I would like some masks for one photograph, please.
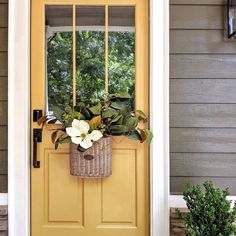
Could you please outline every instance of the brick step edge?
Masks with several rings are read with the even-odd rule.
[[[8,235],[4,233],[8,232],[7,231],[8,229],[8,207],[6,206],[0,206],[0,236],[4,235]]]

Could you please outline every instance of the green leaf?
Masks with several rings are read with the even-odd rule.
[[[66,143],[71,143],[71,138],[68,136],[64,137],[59,137],[57,141],[59,141],[57,142],[61,144]]]
[[[111,134],[116,135],[125,135],[129,130],[127,126],[123,125],[111,125],[109,128],[109,129],[111,133]]]
[[[117,116],[111,120],[111,123],[114,123],[119,125],[122,124],[123,120],[123,114],[122,116],[121,114]]]
[[[150,144],[153,138],[153,134],[150,130],[146,129],[145,128],[146,136],[146,140],[148,144]]]
[[[132,140],[136,140],[141,141],[141,137],[139,133],[136,131],[133,132],[127,136],[128,138]]]
[[[93,115],[100,115],[101,113],[102,106],[99,102],[98,104],[89,108],[88,108]]]
[[[125,103],[120,101],[115,101],[117,102],[112,102],[110,106],[111,107],[115,109],[122,110],[128,107],[126,105]]]
[[[115,116],[119,114],[118,113],[115,109],[111,108],[109,108],[105,110],[102,115],[104,119],[105,118],[110,118]]]
[[[144,112],[140,110],[137,110],[136,113],[136,115],[139,121],[144,120],[142,121],[147,122],[148,119]]]
[[[131,117],[133,116],[129,117],[125,120],[125,124],[128,128],[128,129],[132,130],[133,129],[137,126],[138,122],[138,119],[135,117]]]
[[[86,119],[90,119],[91,116],[89,110],[85,107],[81,107],[81,112],[85,117]]]
[[[71,115],[73,119],[84,120],[85,118],[85,117],[82,113],[78,112],[74,111],[76,112],[72,112]]]

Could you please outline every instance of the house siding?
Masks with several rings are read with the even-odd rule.
[[[230,41],[224,40],[225,0],[170,0],[170,170],[171,194],[181,194],[188,182],[194,184],[203,182],[207,179],[210,179],[218,186],[222,188],[229,187],[231,195],[236,195],[236,92],[236,41]]]
[[[0,193],[7,193],[7,105],[8,107],[7,100],[7,95],[8,97],[7,90],[7,60],[8,54],[7,56],[8,44],[8,5],[7,0],[0,0],[0,135],[1,133],[0,142]],[[1,214],[0,215],[0,236],[5,235],[2,231],[1,224]],[[0,212],[1,213],[1,208]]]

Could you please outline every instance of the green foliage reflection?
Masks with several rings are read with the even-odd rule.
[[[76,34],[77,41],[76,44],[76,64],[77,102],[90,102],[95,103],[103,99],[104,95],[105,80],[104,49],[104,32],[98,31],[81,31]],[[47,65],[48,87],[48,98],[49,110],[52,110],[52,107],[57,106],[62,109],[71,104],[72,102],[72,32],[57,32],[47,40]],[[131,106],[134,110],[135,78],[135,57],[134,53],[135,49],[134,32],[109,32],[109,50],[108,54],[109,62],[109,94],[126,92],[131,95]]]

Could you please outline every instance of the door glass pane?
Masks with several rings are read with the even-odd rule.
[[[108,43],[109,47],[108,56],[109,80],[109,94],[118,93],[129,93],[131,96],[131,108],[134,109],[135,105],[135,41],[135,7],[131,6],[123,6],[119,7],[117,6],[113,7],[109,7],[109,26]]]
[[[73,38],[72,36],[73,10],[72,6],[52,5],[54,6],[46,6],[45,13],[45,19],[46,55],[46,69],[47,87],[46,91],[47,103],[47,111],[52,111],[56,109],[55,107],[58,107],[64,110],[65,106],[72,105],[72,77],[73,67],[72,46]]]
[[[97,6],[77,6],[76,11],[76,76],[77,92],[76,96],[77,98],[77,102],[83,101],[87,101],[96,102],[104,98],[105,78],[105,13],[105,8]]]

